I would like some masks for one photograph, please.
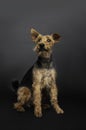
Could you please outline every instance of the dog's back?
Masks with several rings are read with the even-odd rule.
[[[32,86],[32,77],[33,65],[25,74],[21,81],[20,82],[17,80],[12,81],[12,90],[16,93],[19,87],[26,86],[29,88],[33,87]]]

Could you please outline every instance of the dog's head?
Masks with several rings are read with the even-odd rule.
[[[56,42],[57,43],[58,43],[60,39],[60,35],[57,33],[49,35],[43,35],[38,32],[34,29],[32,27],[31,32],[31,34],[33,42],[35,42],[36,46],[35,45],[34,51],[35,51],[39,54],[37,55],[41,55],[45,54],[46,55],[50,53],[51,51],[52,53],[52,48]]]

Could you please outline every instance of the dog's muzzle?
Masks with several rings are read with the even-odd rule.
[[[41,47],[39,48],[44,48],[44,44],[43,43],[39,45]]]
[[[45,45],[43,43],[39,45],[39,51],[48,51],[45,47]]]

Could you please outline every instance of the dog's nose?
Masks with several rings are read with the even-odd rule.
[[[44,44],[42,42],[40,45],[40,48],[43,48],[44,46]]]

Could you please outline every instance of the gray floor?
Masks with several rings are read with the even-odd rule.
[[[71,94],[67,95],[63,95],[63,97],[59,97],[59,100],[60,104],[64,109],[65,113],[62,115],[57,115],[53,109],[54,108],[51,108],[47,110],[43,110],[43,117],[39,119],[34,117],[33,112],[33,108],[26,108],[26,112],[24,113],[20,113],[15,111],[12,107],[12,103],[15,101],[16,97],[14,94],[10,93],[5,94],[6,97],[2,100],[1,99],[0,112],[0,122],[1,120],[0,126],[2,129],[3,130],[7,129],[16,130],[35,130],[33,129],[42,130],[58,130],[56,129],[63,130],[85,130],[86,128],[86,104],[85,106],[86,97],[83,95],[79,94],[73,95]]]

